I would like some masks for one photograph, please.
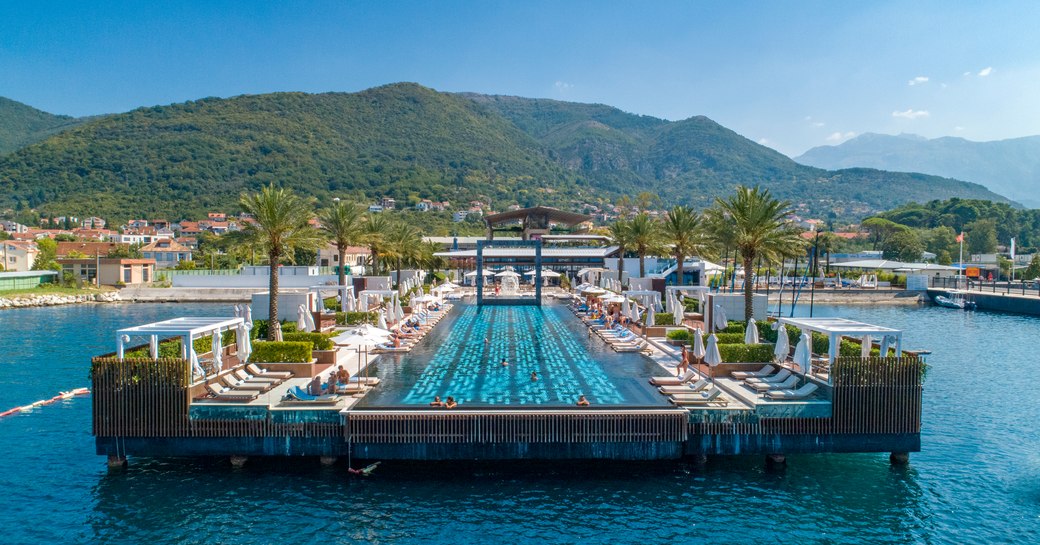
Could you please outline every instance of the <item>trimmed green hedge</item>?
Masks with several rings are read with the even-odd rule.
[[[687,299],[683,301],[684,310],[687,312],[691,312],[695,313],[699,312],[700,305],[699,301]]]
[[[739,333],[742,339],[746,329],[746,323],[742,322],[734,321],[729,321],[727,327],[720,332],[725,333]]]
[[[744,333],[723,333],[715,333],[719,344],[744,344]]]
[[[377,314],[374,312],[335,312],[337,326],[338,325],[358,325],[366,322],[373,323],[377,320]]]
[[[678,329],[670,331],[666,334],[667,339],[671,340],[682,341],[687,341],[692,340],[693,336],[692,332],[686,329]]]
[[[754,345],[736,344],[719,344],[719,349],[723,362],[730,363],[742,362],[753,363],[766,363],[771,361],[773,356],[774,345],[770,344],[758,344]]]
[[[284,342],[264,341],[255,343],[249,361],[253,363],[307,363],[313,361],[312,342]]]
[[[662,313],[664,312],[655,314],[654,319],[655,326],[662,326],[675,325],[675,319],[673,313]]]
[[[254,320],[252,329],[250,334],[252,339],[266,339],[268,332],[268,320]],[[297,331],[296,322],[287,320],[281,322],[281,329],[283,334],[295,332]]]
[[[316,332],[295,332],[283,334],[283,341],[288,342],[308,342],[312,344],[313,350],[332,350],[334,346],[330,336]]]

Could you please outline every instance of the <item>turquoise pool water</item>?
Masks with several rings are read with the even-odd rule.
[[[425,406],[436,396],[451,396],[466,406],[516,406],[520,405],[571,406],[583,394],[595,405],[664,405],[666,400],[646,384],[647,377],[665,372],[644,356],[628,353],[616,353],[597,337],[591,337],[584,325],[564,306],[491,306],[459,305],[417,347],[407,354],[381,356],[376,365],[376,374],[384,380],[379,389],[364,400],[363,406]],[[538,380],[531,380],[531,373],[537,373]]]

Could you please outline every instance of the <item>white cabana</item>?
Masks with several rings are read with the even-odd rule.
[[[320,285],[316,286],[311,286],[308,291],[315,293],[317,308],[313,310],[322,311],[327,310],[324,304],[323,292],[334,291],[340,304],[340,311],[345,312],[349,312],[354,310],[354,287],[351,285]]]
[[[828,364],[833,365],[839,351],[841,337],[861,338],[868,336],[882,339],[882,354],[884,354],[891,340],[895,340],[895,345],[897,357],[901,357],[902,353],[901,349],[902,331],[890,328],[868,324],[841,318],[779,318],[780,322],[798,328],[804,332],[813,331],[826,335],[829,339],[828,356]]]
[[[744,340],[744,344],[759,344],[759,334],[757,326],[754,318],[750,318],[747,324]]]
[[[941,265],[932,263],[914,262],[904,262],[892,260],[876,259],[868,259],[866,260],[860,260],[836,263],[831,263],[829,267],[836,268],[858,269],[869,270],[885,270],[909,272],[918,271],[958,271],[958,267]]]
[[[193,341],[208,335],[215,335],[218,339],[214,344],[219,343],[220,334],[224,331],[231,329],[239,330],[245,323],[242,317],[188,317],[174,319],[117,330],[117,347],[116,356],[120,359],[124,358],[127,344],[133,337],[147,338],[151,353],[153,342],[155,346],[154,352],[157,357],[159,340],[171,337],[180,337],[182,350],[181,357],[191,363],[194,373],[199,376],[205,375],[194,349]],[[216,360],[215,365],[221,364]]]
[[[653,306],[656,310],[661,308],[661,292],[650,290],[629,290],[623,294],[638,302],[645,307]]]

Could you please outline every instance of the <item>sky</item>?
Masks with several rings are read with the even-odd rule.
[[[865,132],[918,134],[926,137],[955,136],[981,141],[1040,134],[1040,2],[795,2],[688,1],[684,2],[451,1],[207,2],[59,2],[0,0],[0,95],[49,112],[77,116],[128,111],[136,107],[274,91],[352,92],[393,82],[412,81],[444,92],[466,91],[608,104],[629,112],[676,120],[703,114],[757,142],[794,157],[815,146],[837,144]]]

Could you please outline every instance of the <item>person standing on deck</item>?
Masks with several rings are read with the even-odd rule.
[[[681,360],[677,367],[677,376],[682,376],[689,368],[690,360],[689,353],[685,344],[684,346],[683,344],[681,352]]]

